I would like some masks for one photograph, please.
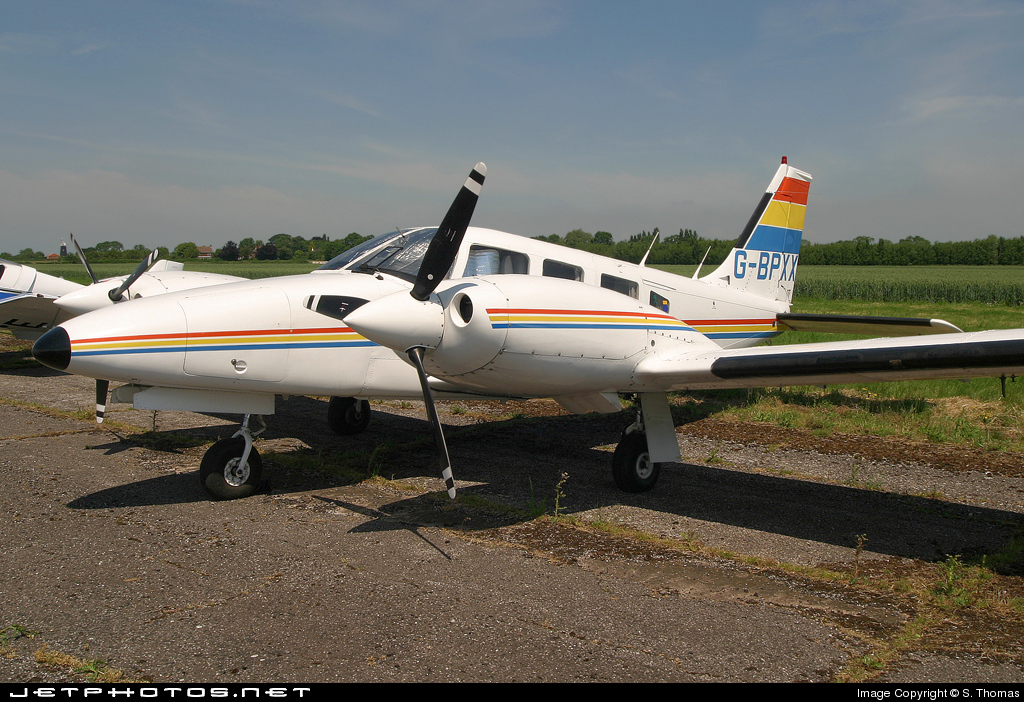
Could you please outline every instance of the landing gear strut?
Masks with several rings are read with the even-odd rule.
[[[335,433],[341,435],[353,435],[363,432],[369,424],[371,412],[369,402],[349,397],[332,397],[329,404],[328,413],[328,424]]]
[[[263,432],[266,428],[261,416],[256,415],[263,427],[255,432],[249,430],[250,415],[246,414],[241,427],[231,438],[218,441],[205,453],[200,466],[200,477],[203,487],[216,500],[229,500],[247,497],[255,492],[262,483],[262,460],[253,445],[253,438]]]
[[[616,484],[623,491],[637,493],[651,490],[657,482],[660,474],[660,462],[678,460],[678,446],[667,397],[664,393],[641,393],[635,396],[636,408],[636,421],[624,430],[613,457],[613,477]]]
[[[635,430],[630,433],[624,433],[613,455],[613,478],[618,488],[624,491],[635,493],[648,491],[654,487],[660,475],[660,465],[651,461],[646,434],[640,430]]]

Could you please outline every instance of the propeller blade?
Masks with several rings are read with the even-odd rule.
[[[427,376],[423,363],[423,356],[424,350],[421,346],[408,349],[408,356],[417,370],[429,419],[433,429],[439,464],[448,494],[451,499],[455,499],[456,493],[450,460],[441,424],[437,414],[432,391],[429,385]]]
[[[102,423],[104,419],[107,399],[109,386],[109,381],[105,380],[96,380],[96,420],[98,424]]]
[[[425,254],[411,294],[414,299],[424,302],[441,282],[454,260],[470,222],[486,173],[486,166],[481,162],[474,167],[449,209],[431,242]]]
[[[154,249],[136,268],[118,287],[109,291],[108,295],[111,301],[116,302],[121,301],[124,292],[151,266],[155,263],[158,257],[158,250]]]
[[[77,251],[78,257],[88,272],[93,283],[98,283],[98,280],[86,258],[83,250],[74,237],[73,233],[69,233],[71,239]]]

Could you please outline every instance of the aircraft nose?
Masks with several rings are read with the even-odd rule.
[[[57,370],[65,371],[70,363],[71,355],[71,347],[69,335],[62,327],[58,326],[46,332],[35,342],[32,348],[32,354],[35,359],[44,365]]]

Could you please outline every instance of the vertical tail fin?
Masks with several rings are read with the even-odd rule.
[[[789,166],[785,157],[728,257],[715,271],[706,276],[702,280],[782,302],[791,303],[796,270],[798,261],[811,176]]]

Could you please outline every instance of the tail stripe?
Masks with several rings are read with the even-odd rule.
[[[760,224],[764,226],[782,227],[792,229],[803,230],[804,218],[806,210],[806,206],[794,204],[773,199],[762,218]]]
[[[784,177],[775,193],[766,193],[770,198],[763,208],[757,224],[738,248],[759,251],[776,251],[789,254],[799,254],[810,182],[790,177]]]
[[[810,182],[790,177],[785,177],[774,197],[775,200],[787,201],[796,204],[807,206]]]

